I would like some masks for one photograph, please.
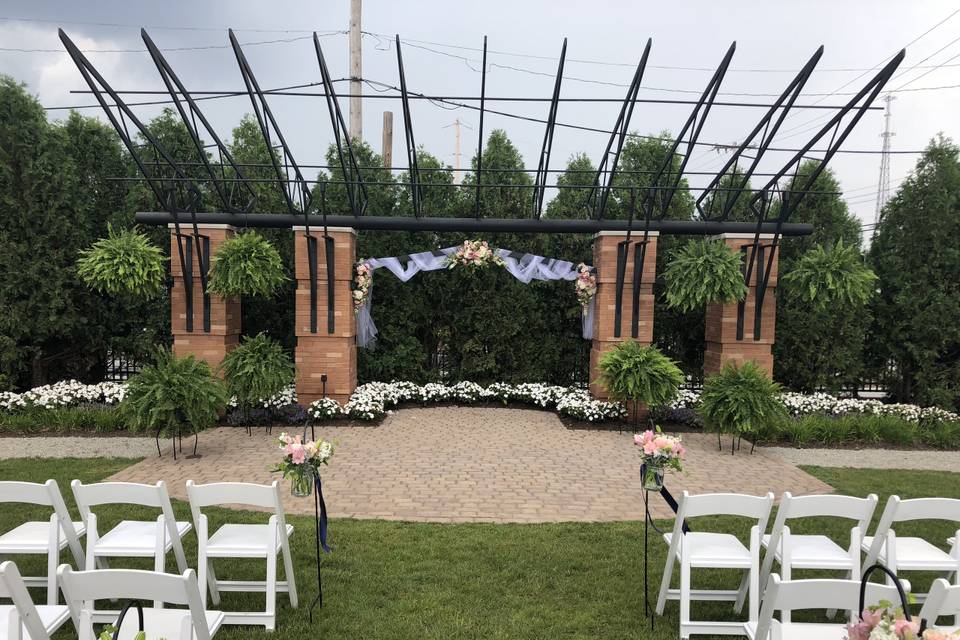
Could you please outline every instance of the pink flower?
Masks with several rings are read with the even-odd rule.
[[[306,451],[303,445],[299,444],[292,445],[291,457],[291,461],[295,464],[303,464],[306,459]]]
[[[894,625],[894,631],[899,638],[915,638],[917,633],[919,632],[919,623],[915,621],[909,621],[903,618],[895,620]],[[911,635],[907,635],[908,631]]]

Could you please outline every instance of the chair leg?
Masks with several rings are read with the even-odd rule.
[[[739,585],[736,599],[734,605],[734,611],[739,614],[741,612],[746,601],[749,589],[751,574],[749,570],[744,571]]]
[[[283,555],[285,580],[286,579],[288,586],[288,596],[290,604],[292,608],[298,608],[298,595],[296,586],[295,575],[292,558],[289,547],[289,541],[284,537],[282,543],[281,551]]]
[[[674,566],[675,558],[671,556],[668,549],[667,557],[661,582],[660,591],[657,602],[656,609],[657,615],[662,615],[664,610],[672,577],[672,573]]]
[[[782,580],[787,581],[792,580],[792,569],[790,564],[787,563],[781,566],[782,572]],[[791,610],[783,610],[781,613],[781,621],[786,624],[791,622]]]
[[[206,568],[206,580],[210,593],[211,603],[214,605],[220,605],[220,595],[215,574],[213,565],[211,561],[208,560],[204,563]]]
[[[275,628],[277,576],[277,554],[268,550],[267,556],[266,587],[266,607],[265,612],[268,617],[268,621],[265,626],[267,631],[273,631]]]
[[[690,623],[691,595],[691,568],[687,554],[681,554],[680,598],[680,636],[681,640],[688,640],[690,635],[689,630]]]

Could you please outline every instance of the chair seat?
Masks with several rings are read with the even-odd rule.
[[[128,521],[124,520],[117,525],[98,540],[94,547],[96,556],[117,556],[121,557],[140,556],[153,556],[155,552],[157,521]],[[176,526],[181,539],[192,529],[192,525],[188,522],[177,521]],[[170,551],[172,547],[172,541],[167,538],[164,551]]]
[[[851,569],[853,564],[849,552],[838,545],[828,537],[821,535],[793,535],[789,537],[790,553],[792,559],[791,566],[795,568],[842,569]],[[774,551],[775,557],[778,562],[782,562],[781,544]],[[764,535],[762,541],[763,547],[769,547],[770,535]]]
[[[148,639],[173,638],[179,638],[182,621],[190,612],[186,609],[174,609],[168,608],[158,609],[152,608],[144,608],[144,630]],[[135,610],[131,610],[125,619],[119,635],[120,640],[133,640],[138,631],[138,624]],[[207,610],[205,615],[211,636],[215,634],[223,623],[224,614],[220,611],[213,611]]]
[[[736,568],[749,569],[751,565],[750,550],[735,536],[730,534],[701,532],[691,532],[684,535],[682,543],[677,550],[677,560],[679,561],[681,552],[687,554],[690,560],[691,566],[698,567],[723,568]],[[664,538],[667,544],[671,545],[672,533],[665,533]]]
[[[68,607],[63,605],[37,605],[35,608],[42,624],[50,635],[71,618]],[[0,639],[7,639],[10,619],[11,614],[15,611],[14,605],[0,605]],[[23,634],[24,639],[29,639],[30,637],[24,629]]]
[[[956,571],[960,566],[960,561],[922,538],[910,537],[896,537],[896,561],[898,570],[935,570]],[[873,540],[873,536],[868,536],[863,539],[862,548],[866,551],[870,550]],[[878,558],[881,562],[886,562],[886,543],[884,542]]]
[[[769,640],[845,640],[847,634],[845,624],[803,623],[782,623],[774,619],[771,624]],[[756,622],[752,621],[745,624],[745,630],[748,638],[752,640],[756,637]]]
[[[224,524],[209,539],[207,543],[207,557],[265,557],[268,552],[268,540],[270,524]],[[294,528],[291,524],[286,524],[286,532],[288,537],[292,535]],[[274,553],[280,550],[281,544],[278,536]]]
[[[21,553],[28,554],[41,553],[45,554],[48,552],[50,532],[50,521],[33,521],[24,523],[0,536],[0,553],[16,554]],[[74,522],[73,525],[78,537],[85,534],[85,525],[81,522]],[[68,543],[61,530],[59,547],[62,551]]]

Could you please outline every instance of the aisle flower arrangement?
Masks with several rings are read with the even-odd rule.
[[[666,469],[682,471],[685,451],[680,437],[664,435],[657,426],[657,430],[647,430],[641,434],[635,434],[634,439],[635,445],[642,447],[642,457],[644,473],[643,478],[643,489],[653,491],[660,491],[663,486],[663,477]]]
[[[303,442],[300,435],[293,436],[282,432],[278,439],[279,447],[285,456],[271,471],[282,473],[283,479],[290,478],[291,482],[291,490],[294,496],[301,497],[310,495],[314,481],[314,477],[318,475],[320,466],[328,463],[334,452],[333,445],[325,440]]]
[[[859,621],[846,626],[846,640],[960,640],[960,632],[947,633],[930,627],[920,633],[920,624],[918,620],[907,620],[901,607],[894,608],[890,602],[882,602],[877,606],[869,607],[862,612]]]
[[[583,263],[578,264],[578,274],[575,283],[575,288],[578,301],[584,313],[597,292],[597,280],[590,267]]]
[[[372,282],[373,270],[365,261],[357,264],[355,271],[354,284],[352,295],[355,311],[359,311],[369,299],[372,292]]]
[[[497,253],[495,249],[491,248],[486,241],[476,240],[465,240],[463,244],[457,248],[457,251],[450,255],[447,260],[447,268],[451,269],[458,266],[466,266],[475,268],[484,267],[492,265],[501,266],[505,266],[505,262]]]

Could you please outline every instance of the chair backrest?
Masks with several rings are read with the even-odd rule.
[[[58,578],[73,619],[79,623],[82,619],[84,628],[89,625],[90,616],[85,614],[94,601],[107,599],[155,601],[187,607],[197,640],[210,640],[210,635],[194,569],[189,569],[180,575],[139,570],[119,569],[104,569],[92,571],[73,571],[69,565],[61,565],[58,569]],[[81,638],[87,633],[92,633],[92,629],[77,628]],[[132,614],[125,618],[125,623],[137,619]],[[148,637],[153,638],[147,628]]]
[[[867,556],[865,567],[875,563],[894,523],[919,520],[948,520],[960,523],[960,499],[944,498],[921,498],[902,500],[898,495],[891,495],[888,500],[875,532],[872,544]]]
[[[63,534],[69,545],[77,563],[82,566],[84,554],[75,529],[72,524],[72,519],[56,480],[50,479],[43,483],[36,483],[13,481],[0,481],[0,503],[11,503],[32,504],[51,507],[56,515]]]
[[[195,484],[191,479],[186,482],[188,498],[196,521],[202,507],[220,505],[229,505],[233,504],[258,507],[272,510],[282,520],[283,510],[278,480],[269,485],[233,482],[201,484]]]
[[[944,616],[960,616],[960,585],[952,585],[943,578],[938,578],[932,584],[930,590],[922,607],[919,616],[922,620],[926,620],[928,626],[935,626],[938,618]]]
[[[823,579],[813,579],[782,581],[778,574],[772,573],[767,584],[754,640],[769,640],[775,611],[790,611],[808,609],[846,609],[852,617],[858,615],[857,609],[859,605],[861,583],[857,580]],[[876,583],[868,583],[865,595],[864,607],[876,605],[882,601],[899,602],[899,595],[895,586]],[[825,626],[839,627],[840,623],[833,623]],[[825,637],[839,637],[832,635]]]
[[[16,617],[26,630],[31,640],[49,640],[49,637],[23,581],[21,576],[15,564],[9,560],[0,564],[0,598],[8,598],[12,600],[17,612]],[[6,633],[7,629],[3,629],[0,633]],[[13,638],[20,637],[14,634]]]

